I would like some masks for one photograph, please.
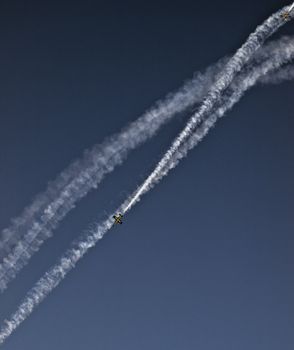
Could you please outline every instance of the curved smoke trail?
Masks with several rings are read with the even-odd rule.
[[[165,99],[156,103],[154,107],[124,129],[120,133],[109,138],[100,145],[95,145],[91,151],[85,152],[84,158],[70,165],[54,182],[49,185],[47,190],[36,198],[31,205],[27,207],[19,218],[14,219],[11,226],[3,230],[0,242],[0,256],[3,260],[0,264],[0,290],[4,291],[9,282],[15,278],[17,273],[25,266],[31,257],[50,236],[61,220],[74,208],[76,203],[88,193],[91,189],[96,188],[106,175],[112,171],[125,160],[129,152],[156,134],[160,127],[168,122],[176,115],[183,112],[194,104],[200,101],[202,96],[213,82],[217,73],[224,64],[223,60],[206,70],[205,74],[197,73],[192,80],[188,82],[176,92],[168,95]]]
[[[0,290],[4,291],[9,282],[13,280],[17,274],[28,262],[31,257],[50,236],[59,223],[75,205],[78,201],[99,184],[107,174],[113,171],[115,167],[125,160],[129,152],[156,134],[160,127],[168,122],[176,115],[183,112],[200,101],[207,92],[209,88],[216,80],[219,73],[229,59],[225,58],[210,67],[203,73],[197,73],[192,80],[188,81],[176,92],[168,95],[165,99],[156,103],[154,107],[149,110],[119,133],[111,137],[101,144],[94,146],[92,150],[85,152],[84,158],[74,163],[57,178],[55,182],[51,183],[46,192],[38,197],[11,226],[3,231],[6,236],[6,240],[2,241],[2,249],[7,252],[0,264]],[[248,69],[272,56],[274,51],[279,50],[283,51],[290,41],[292,37],[285,37],[271,43],[258,50],[248,65]],[[24,236],[20,237],[21,231],[25,231]]]
[[[294,79],[294,73],[293,66],[290,64],[280,69],[271,76],[266,76],[259,80],[261,81],[258,81],[262,84],[279,84],[286,81],[290,81]]]
[[[292,61],[294,57],[294,42],[292,42],[283,53],[278,52],[274,55],[258,69],[254,71],[250,71],[242,76],[235,80],[223,96],[221,105],[217,108],[213,114],[206,118],[189,138],[176,152],[168,164],[163,170],[155,181],[154,184],[158,182],[171,171],[170,170],[176,167],[181,159],[185,157],[190,150],[197,146],[208,133],[215,125],[218,119],[224,116],[241,98],[247,90],[255,85],[258,79],[262,83],[266,83],[270,81],[272,83],[277,83],[288,80],[294,79],[294,67],[289,65],[271,75],[269,73],[280,67],[281,55],[283,56],[284,65]]]
[[[128,152],[137,147],[155,134],[160,128],[164,124],[170,121],[175,115],[183,112],[196,103],[200,101],[203,95],[214,81],[217,73],[223,66],[227,59],[222,59],[214,65],[210,67],[203,73],[195,73],[194,77],[176,91],[168,94],[165,98],[156,102],[153,107],[146,111],[143,115],[126,127],[119,133],[107,139],[101,144],[97,144],[90,150],[84,152],[83,158],[74,162],[62,172],[54,181],[49,183],[47,189],[36,197],[30,205],[26,207],[21,215],[11,220],[11,225],[3,230],[0,237],[0,259],[8,253],[21,237],[24,231],[40,232],[40,227],[46,232],[42,235],[50,235],[50,231],[54,225],[52,222],[52,217],[59,221],[58,215],[63,216],[58,211],[67,212],[72,209],[76,200],[80,199],[91,189],[96,187],[106,173],[111,172],[113,167],[121,163],[125,158]],[[112,159],[112,167],[107,166],[109,159]],[[73,192],[75,196],[75,200],[71,200]]]
[[[46,297],[65,277],[74,267],[79,260],[86,254],[89,249],[95,246],[97,242],[101,239],[113,225],[113,213],[103,222],[90,231],[85,233],[79,240],[75,241],[62,257],[58,261],[35,285],[28,293],[15,312],[5,323],[0,332],[0,344],[4,342],[11,334],[33,311]],[[223,106],[219,106],[213,115],[212,120],[214,124],[216,119],[224,114],[227,109],[232,107],[247,89],[254,85],[259,80],[264,80],[264,75],[268,74],[285,64],[294,58],[294,45],[290,45],[281,56],[277,55],[271,59],[270,58],[258,67],[253,70],[244,73],[235,83],[234,87],[232,87],[231,92],[224,96]],[[122,212],[127,208],[134,197],[132,194],[114,213]],[[191,142],[199,141],[199,133],[194,139],[192,135],[188,141],[189,147],[193,146]],[[206,129],[200,126],[204,137],[207,134]],[[205,126],[205,122],[209,124],[210,116],[203,123]],[[292,66],[291,76],[294,75]]]
[[[213,84],[197,113],[192,116],[183,130],[174,141],[171,146],[159,162],[152,173],[147,178],[134,196],[130,203],[124,210],[127,211],[137,202],[144,193],[148,192],[161,176],[161,174],[177,151],[190,136],[200,122],[215,108],[216,104],[220,101],[221,95],[233,80],[238,73],[252,57],[255,52],[259,49],[264,42],[289,20],[292,19],[291,14],[289,14],[289,10],[293,6],[287,6],[272,15],[251,34],[246,41],[225,66],[215,84]],[[283,16],[287,12],[289,16],[287,21]]]

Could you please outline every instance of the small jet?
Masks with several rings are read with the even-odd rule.
[[[291,12],[294,8],[294,2],[289,9],[289,10],[285,12],[282,14],[282,18],[285,20],[289,20],[290,18],[290,14]]]
[[[289,12],[285,12],[281,15],[282,17],[285,21],[286,21],[290,19],[290,13]]]
[[[123,215],[119,213],[116,217],[116,215],[113,216],[114,220],[114,224],[120,224],[124,223],[122,221]]]

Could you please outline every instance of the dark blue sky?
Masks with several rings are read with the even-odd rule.
[[[293,218],[294,194],[293,81],[280,85],[253,88],[188,157],[129,213],[123,225],[112,230],[80,263],[75,269],[3,346],[5,350],[147,349],[256,350],[292,350],[294,343],[294,259]],[[235,51],[258,24],[274,11],[289,2],[276,0],[242,1],[181,1],[163,2],[63,1],[39,2],[9,0],[0,3],[0,161],[0,229],[7,227],[11,218],[19,214],[38,192],[85,149],[102,140],[136,118],[157,99],[179,86],[197,70],[202,69],[223,56]],[[152,169],[186,121],[178,118],[154,139],[132,153],[126,163],[105,179],[102,185],[81,202],[64,220],[52,239],[47,242],[0,298],[0,321],[13,312],[26,292],[88,224],[102,217],[104,210],[114,209]],[[294,26],[291,22],[277,34],[294,34]]]

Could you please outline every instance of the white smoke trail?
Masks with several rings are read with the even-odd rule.
[[[51,227],[55,228],[52,219],[53,215],[57,221],[59,220],[55,217],[59,215],[62,219],[63,211],[67,212],[73,207],[76,200],[80,199],[91,189],[96,187],[106,173],[111,172],[113,168],[124,160],[128,152],[137,147],[155,134],[160,128],[164,124],[168,122],[177,114],[183,113],[190,107],[201,100],[203,96],[214,81],[217,73],[223,66],[227,59],[222,59],[202,73],[195,73],[194,77],[176,91],[167,95],[164,99],[158,101],[138,119],[126,127],[119,133],[107,139],[101,144],[95,145],[92,149],[85,152],[83,158],[74,162],[59,175],[54,181],[49,183],[47,190],[37,196],[30,205],[26,207],[21,215],[11,220],[12,224],[1,232],[0,243],[0,258],[6,255],[19,239],[22,235],[24,231],[32,230],[34,232],[39,232],[41,228],[44,236],[50,235]],[[108,166],[109,159],[112,159],[112,166]],[[72,196],[73,192],[76,197],[73,201]]]
[[[31,257],[40,247],[45,240],[51,236],[52,232],[58,224],[75,205],[77,201],[84,197],[90,190],[98,185],[107,173],[109,173],[127,157],[128,153],[151,137],[166,123],[172,119],[176,114],[181,113],[200,101],[215,81],[218,73],[229,59],[225,58],[209,68],[203,73],[198,73],[181,88],[177,92],[170,94],[163,100],[156,103],[154,107],[119,133],[108,139],[101,145],[96,145],[92,150],[85,153],[84,159],[74,163],[58,177],[56,181],[51,184],[43,195],[38,196],[36,201],[25,210],[22,216],[9,228],[3,231],[7,237],[2,243],[2,247],[7,252],[0,265],[0,290],[4,291],[9,282],[13,280],[18,272],[25,266]],[[272,56],[274,51],[284,49],[293,38],[284,37],[279,40],[270,43],[258,51],[249,65],[255,65]],[[24,235],[20,237],[23,228],[27,230]],[[16,245],[9,251],[11,243]]]
[[[276,72],[270,76],[268,76],[268,75],[259,80],[260,83],[265,84],[280,84],[281,82],[290,81],[294,79],[294,73],[293,66],[291,65],[289,65],[285,67],[281,69],[280,69]]]
[[[103,222],[90,231],[85,233],[79,240],[73,243],[71,247],[58,261],[35,285],[28,293],[17,309],[8,320],[5,321],[0,333],[0,344],[4,342],[11,334],[33,311],[64,278],[72,270],[76,264],[87,252],[91,248],[95,246],[97,242],[101,239],[113,225],[113,213]],[[231,88],[231,93],[224,97],[224,106],[217,109],[212,118],[208,117],[200,127],[200,133],[197,129],[195,136],[190,136],[186,150],[196,145],[197,142],[207,134],[206,130],[214,123],[216,119],[224,114],[226,110],[232,107],[233,103],[236,103],[246,89],[252,86],[260,79],[262,80],[264,75],[267,74],[283,65],[285,63],[294,58],[294,43],[284,52],[285,55],[281,54],[282,57],[275,56],[271,59],[266,60],[263,64],[248,72],[246,72],[235,82],[235,86]],[[132,194],[115,212],[124,212],[134,197]],[[180,159],[173,159],[171,167],[175,165]]]
[[[187,139],[195,129],[200,122],[211,112],[220,99],[221,95],[233,80],[236,75],[244,66],[267,39],[279,29],[284,24],[288,21],[283,18],[284,12],[289,10],[290,6],[286,6],[272,15],[249,36],[247,40],[229,61],[226,65],[216,83],[212,85],[211,89],[201,105],[197,113],[194,114],[178,137],[174,141],[171,146],[159,162],[154,170],[145,181],[139,189],[130,203],[124,210],[127,211],[139,200],[141,196],[149,190],[161,175],[160,175],[178,149]],[[292,19],[289,15],[289,20]]]
[[[2,344],[5,340],[32,312],[35,307],[43,301],[46,296],[60,283],[69,271],[73,269],[76,263],[84,256],[86,252],[96,244],[113,225],[113,220],[112,215],[101,224],[97,226],[96,232],[93,231],[85,237],[81,238],[78,242],[73,244],[72,246],[59,260],[36,284],[29,292],[15,313],[11,317],[9,321],[4,321],[5,324],[0,333],[0,344]],[[118,211],[122,210],[118,207]]]
[[[202,140],[215,125],[218,119],[224,116],[241,98],[247,90],[255,85],[259,81],[263,83],[267,82],[276,83],[292,79],[294,79],[294,66],[288,66],[278,71],[271,75],[268,74],[279,67],[281,62],[286,64],[294,59],[294,41],[283,53],[279,52],[261,66],[252,71],[241,76],[230,86],[229,91],[226,92],[222,99],[221,105],[213,114],[206,118],[203,122],[189,138],[186,143],[181,146],[174,155],[167,166],[163,170],[158,178],[156,178],[155,183],[159,182],[162,178],[168,174],[170,170],[176,167],[181,159],[185,157],[189,151],[199,144]]]
[[[113,171],[116,166],[121,164],[130,152],[148,139],[156,134],[160,127],[168,122],[176,115],[186,110],[194,104],[200,101],[202,97],[214,80],[217,73],[223,66],[223,59],[213,66],[208,68],[204,73],[195,74],[194,78],[188,82],[176,92],[168,95],[164,100],[157,102],[155,106],[117,134],[108,139],[101,145],[97,145],[90,151],[85,152],[84,158],[74,163],[59,176],[54,182],[50,184],[44,194],[39,195],[30,206],[26,208],[21,216],[15,219],[10,227],[3,230],[0,245],[0,249],[2,256],[2,261],[0,265],[0,290],[4,291],[8,284],[27,263],[31,257],[40,247],[44,241],[52,235],[52,231],[57,227],[59,223],[75,205],[77,201],[84,197],[92,188],[96,188],[103,179],[105,175]]]

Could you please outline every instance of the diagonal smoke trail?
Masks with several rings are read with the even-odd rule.
[[[75,204],[102,181],[105,175],[113,171],[115,167],[123,162],[129,152],[156,134],[160,127],[168,122],[176,115],[186,110],[194,104],[200,101],[203,95],[214,81],[216,73],[222,68],[224,59],[206,70],[205,74],[197,73],[192,80],[188,82],[176,92],[167,96],[164,100],[157,102],[155,106],[134,122],[125,128],[118,134],[113,136],[100,145],[96,145],[91,151],[86,152],[83,159],[74,163],[57,178],[48,188],[45,193],[38,196],[30,206],[26,208],[21,216],[15,219],[10,227],[3,230],[0,242],[0,258],[2,254],[2,261],[0,265],[0,290],[4,290],[9,282],[14,279],[17,273],[26,265],[30,258],[40,247],[45,240],[51,236],[53,231],[70,210],[74,208]]]
[[[92,150],[85,153],[84,159],[74,163],[58,177],[56,181],[49,185],[48,190],[29,206],[21,217],[9,228],[4,230],[7,239],[2,242],[2,249],[7,251],[0,265],[0,290],[4,290],[8,284],[27,263],[31,257],[40,247],[45,240],[51,236],[52,232],[58,224],[75,205],[77,201],[84,197],[90,190],[98,185],[107,173],[109,173],[127,157],[128,153],[151,137],[166,123],[172,119],[176,114],[181,113],[200,101],[215,81],[218,74],[228,60],[226,57],[202,73],[198,73],[181,88],[177,92],[170,94],[163,100],[159,102],[142,116],[119,133],[108,139],[101,145],[96,145]],[[270,43],[256,52],[249,65],[255,65],[272,56],[276,50],[283,50],[293,38],[289,37],[284,37],[279,40]],[[20,234],[25,227],[25,232],[22,238]],[[10,249],[13,242],[15,247]]]
[[[103,222],[90,231],[85,233],[78,241],[74,242],[70,248],[66,252],[58,261],[35,285],[28,293],[17,309],[5,323],[0,332],[0,344],[2,344],[11,334],[33,311],[64,278],[74,267],[79,260],[85,255],[90,248],[94,247],[99,240],[110,230],[113,225],[112,214]],[[248,88],[254,85],[259,79],[263,80],[264,75],[268,74],[294,58],[294,44],[288,47],[280,57],[276,56],[267,60],[259,66],[245,73],[235,82],[235,86],[231,88],[231,92],[224,96],[224,106],[217,109],[212,119],[214,121],[226,111],[226,108],[231,108]],[[134,197],[133,193],[115,212],[124,212]],[[198,140],[199,136],[196,131],[195,137],[191,136],[188,142],[189,148],[193,146],[191,142]],[[200,127],[205,137],[207,128]],[[202,123],[209,121],[210,116]],[[294,70],[292,66],[292,76]]]
[[[289,64],[281,69],[277,70],[277,72],[276,72],[270,76],[266,76],[259,80],[261,81],[258,81],[262,84],[279,84],[285,81],[290,81],[294,79],[294,74],[293,65]]]
[[[98,184],[106,173],[111,172],[113,168],[124,160],[128,152],[137,147],[155,134],[160,128],[164,124],[168,122],[177,114],[183,113],[190,107],[201,100],[203,95],[214,81],[217,73],[223,66],[227,59],[222,59],[204,72],[195,73],[193,78],[187,82],[175,92],[169,94],[163,99],[156,102],[153,107],[146,111],[143,115],[126,127],[119,133],[107,139],[101,144],[97,144],[90,150],[85,151],[82,159],[75,161],[58,176],[54,181],[49,183],[47,189],[36,197],[30,205],[26,207],[21,215],[13,219],[11,225],[3,230],[0,237],[0,258],[6,255],[21,237],[24,231],[31,230],[35,232],[40,232],[40,227],[47,232],[43,235],[50,235],[51,226],[55,226],[52,222],[52,218],[62,214],[59,213],[61,206],[63,211],[68,211],[73,207],[76,200],[83,197],[91,188],[96,188]],[[77,199],[73,202],[71,194],[74,192]],[[108,166],[109,159],[112,159],[112,166]],[[77,195],[77,187],[79,191]]]
[[[270,72],[280,67],[280,64],[282,59],[285,65],[294,59],[294,42],[283,52],[279,52],[257,69],[241,75],[232,84],[223,96],[221,105],[217,108],[213,114],[206,118],[189,138],[176,152],[168,164],[160,174],[160,176],[155,179],[154,184],[158,182],[171,171],[170,170],[176,167],[181,159],[185,157],[190,150],[197,146],[208,133],[215,125],[218,119],[224,116],[241,98],[247,90],[255,85],[258,80],[262,83],[270,82],[272,83],[276,83],[292,79],[294,79],[294,66],[292,65],[287,66],[271,75],[267,74]]]
[[[276,32],[281,26],[287,22],[283,17],[284,13],[289,11],[290,6],[286,6],[272,15],[249,36],[247,40],[229,61],[221,73],[215,84],[213,84],[197,113],[196,113],[191,117],[186,126],[176,139],[157,165],[152,173],[147,178],[139,189],[130,203],[125,209],[126,212],[137,202],[144,193],[148,192],[161,176],[162,172],[179,148],[189,137],[198,125],[208,114],[212,112],[216,105],[220,100],[222,94],[237,75],[254,54],[268,38]],[[289,20],[293,18],[289,16]]]
[[[96,171],[96,167],[105,165],[101,159],[109,158],[115,155],[117,151],[122,149],[121,143],[127,140],[131,143],[126,148],[131,149],[137,147],[139,143],[144,142],[147,138],[152,136],[159,129],[161,125],[172,119],[175,114],[184,112],[188,108],[200,100],[203,95],[203,91],[207,89],[214,79],[215,74],[222,68],[225,60],[222,60],[213,66],[208,68],[204,74],[200,73],[195,74],[194,78],[182,86],[178,91],[168,94],[165,99],[159,101],[149,110],[134,122],[125,128],[118,134],[113,136],[106,140],[101,144],[95,145],[90,151],[86,151],[83,159],[74,162],[65,170],[61,173],[53,183],[49,183],[48,188],[44,193],[36,197],[32,204],[28,206],[20,216],[12,220],[12,225],[1,232],[0,249],[1,254],[9,240],[13,240],[13,236],[17,234],[19,230],[25,228],[34,220],[36,214],[41,214],[55,210],[58,206],[54,200],[59,194],[59,192],[68,187],[74,187],[73,180],[80,184],[86,183],[88,173]],[[151,130],[145,130],[146,123],[150,125]],[[129,136],[139,135],[134,139],[129,140]],[[93,179],[92,188],[97,186]],[[76,176],[80,177],[77,180]]]

